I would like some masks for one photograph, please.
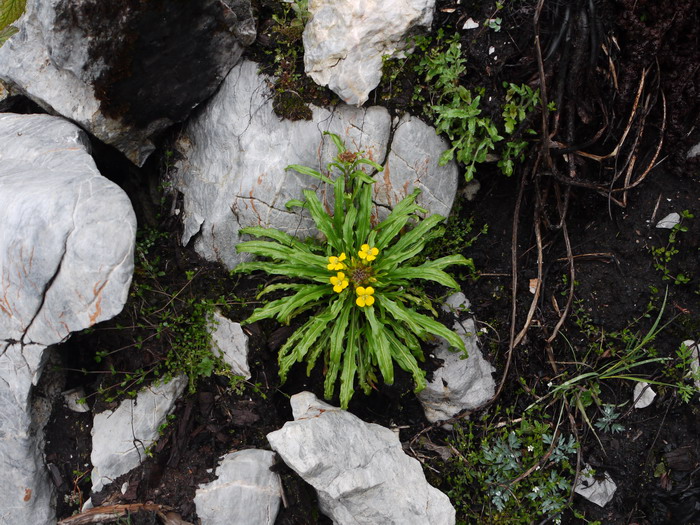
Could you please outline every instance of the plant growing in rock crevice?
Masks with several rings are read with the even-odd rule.
[[[460,289],[454,279],[443,271],[447,266],[469,264],[462,255],[451,255],[413,266],[410,260],[422,252],[428,243],[442,235],[440,224],[444,218],[436,214],[421,220],[419,214],[427,212],[416,204],[417,190],[403,199],[381,223],[372,226],[372,186],[375,181],[362,169],[363,165],[381,172],[382,167],[356,153],[348,151],[337,135],[329,134],[338,149],[336,159],[327,166],[327,175],[305,166],[293,165],[288,168],[321,180],[331,190],[334,197],[334,213],[328,213],[313,190],[304,190],[305,201],[289,201],[287,207],[302,207],[308,211],[325,240],[321,242],[310,239],[304,242],[278,230],[259,227],[244,228],[241,233],[272,239],[243,242],[236,247],[239,251],[269,258],[272,262],[255,261],[238,265],[236,272],[261,271],[306,281],[270,284],[259,295],[275,291],[294,292],[255,310],[245,322],[250,323],[263,319],[273,318],[285,324],[305,312],[312,312],[308,320],[301,325],[279,350],[280,377],[284,381],[293,363],[306,360],[308,374],[322,356],[325,375],[325,398],[333,397],[338,376],[340,380],[340,405],[346,409],[354,391],[355,379],[367,395],[378,380],[378,371],[386,385],[394,382],[394,363],[413,375],[417,392],[425,387],[425,373],[417,364],[424,359],[420,342],[436,336],[445,338],[453,347],[465,351],[464,343],[458,336],[430,316],[417,312],[417,308],[432,309],[426,297],[411,287],[411,281],[418,279],[433,281],[454,289]],[[412,222],[415,227],[402,234]]]

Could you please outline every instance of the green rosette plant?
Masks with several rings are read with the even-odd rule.
[[[346,408],[355,391],[355,380],[367,395],[377,381],[377,370],[386,384],[394,382],[394,363],[412,375],[417,393],[426,386],[425,375],[418,362],[424,360],[420,341],[440,337],[446,339],[453,348],[466,352],[462,339],[431,316],[418,312],[418,308],[434,311],[424,294],[411,285],[414,280],[432,281],[456,290],[460,287],[444,270],[448,266],[470,264],[462,255],[452,255],[414,265],[415,256],[421,253],[428,243],[442,235],[443,216],[435,215],[420,219],[427,212],[415,203],[418,189],[398,203],[384,220],[373,226],[372,178],[362,168],[383,171],[381,166],[357,153],[348,151],[339,136],[328,133],[338,150],[335,160],[327,165],[327,175],[302,165],[291,165],[287,168],[320,180],[332,191],[334,205],[332,214],[328,213],[314,190],[304,190],[304,201],[293,200],[286,204],[288,208],[302,207],[308,211],[325,241],[310,238],[303,241],[279,230],[259,227],[243,228],[241,233],[269,240],[253,240],[237,244],[237,250],[271,260],[241,263],[234,271],[246,273],[258,270],[274,275],[292,278],[293,282],[270,284],[258,296],[281,291],[290,293],[257,309],[244,323],[251,323],[264,319],[275,319],[285,325],[303,313],[311,311],[308,319],[292,334],[281,348],[278,357],[280,378],[284,382],[291,367],[297,362],[306,361],[308,375],[321,357],[325,370],[324,396],[332,399],[340,377],[340,407]]]

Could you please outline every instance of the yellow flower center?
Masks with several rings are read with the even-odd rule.
[[[328,258],[329,262],[326,269],[333,271],[343,270],[346,269],[346,265],[342,262],[347,258],[344,252],[337,256],[331,256]]]
[[[371,247],[367,244],[363,244],[358,252],[358,256],[363,260],[369,262],[375,260],[379,252],[379,249],[375,247]]]
[[[374,305],[375,299],[373,296],[375,290],[371,287],[361,287],[356,288],[357,297],[356,300],[356,304],[361,307],[370,306]]]
[[[330,276],[330,282],[333,286],[333,290],[337,293],[341,292],[349,286],[349,282],[343,272],[338,272],[336,276]]]

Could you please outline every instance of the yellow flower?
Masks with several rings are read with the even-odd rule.
[[[333,290],[338,293],[342,292],[349,284],[349,282],[346,278],[345,274],[342,272],[338,272],[336,276],[330,276],[330,283],[333,284]]]
[[[347,258],[345,253],[343,252],[338,257],[334,256],[329,256],[329,264],[327,265],[327,269],[333,271],[342,270],[346,269],[346,265],[342,262]]]
[[[359,287],[355,290],[358,296],[356,299],[356,304],[361,307],[370,306],[374,305],[375,299],[373,296],[375,290],[371,287]]]
[[[375,247],[371,247],[367,244],[363,244],[358,254],[360,258],[369,262],[375,260],[379,252],[379,249]]]

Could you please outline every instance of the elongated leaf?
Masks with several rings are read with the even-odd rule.
[[[0,47],[11,37],[18,32],[18,29],[14,26],[11,25],[0,29]]]
[[[301,362],[316,341],[324,332],[327,325],[334,316],[331,312],[331,308],[326,308],[319,314],[313,317],[303,325],[303,336],[297,339],[290,337],[280,350],[280,368],[282,368],[282,355],[285,355],[284,360],[286,365],[290,366],[289,362],[292,358],[297,362]]]
[[[5,28],[17,20],[23,13],[25,9],[26,0],[0,0],[0,30]]]
[[[438,269],[422,266],[417,267],[399,268],[386,273],[385,278],[392,281],[403,279],[419,279],[432,281],[459,291],[459,286],[455,280],[449,275],[443,271]]]
[[[305,175],[307,175],[315,178],[332,185],[333,181],[329,178],[318,171],[308,167],[301,165],[294,164],[286,167],[287,170],[291,169]]]
[[[415,189],[412,193],[400,201],[392,210],[388,217],[374,228],[379,234],[375,246],[381,250],[392,240],[407,223],[411,216],[416,213],[424,210],[415,204],[415,200],[420,193],[420,189]]]
[[[308,209],[317,227],[326,237],[329,243],[338,254],[342,251],[341,239],[334,229],[331,218],[322,205],[315,192],[311,190],[304,190],[303,192],[307,200]]]
[[[336,147],[338,151],[338,154],[342,153],[346,151],[346,148],[343,141],[342,141],[338,135],[328,131],[324,131],[323,134],[327,136],[332,140]]]
[[[357,359],[359,334],[357,328],[357,323],[353,322],[350,329],[347,346],[344,352],[343,362],[341,374],[340,401],[340,405],[342,409],[347,409],[350,400],[354,392],[354,382],[357,369]]]
[[[321,268],[298,264],[287,264],[267,262],[253,261],[249,262],[241,263],[234,269],[234,273],[249,273],[256,270],[263,271],[271,275],[280,275],[295,278],[302,278],[322,283],[329,282],[329,273],[325,267]]]
[[[443,257],[435,260],[425,262],[421,267],[428,267],[432,268],[443,269],[449,266],[456,265],[470,265],[469,261],[462,255],[457,254]]]
[[[327,295],[334,294],[331,284],[325,285],[308,285],[292,296],[288,297],[278,312],[277,319],[284,324],[288,324],[290,320],[303,311],[313,307],[317,301]]]
[[[394,381],[394,374],[393,365],[391,357],[391,353],[385,333],[385,329],[378,321],[375,315],[374,307],[370,306],[363,309],[370,326],[371,334],[369,340],[369,348],[376,357],[376,361],[386,384],[391,385]]]
[[[342,229],[342,235],[345,248],[349,253],[348,255],[354,255],[359,247],[359,245],[354,244],[354,237],[357,214],[357,209],[351,205],[347,211]]]
[[[412,354],[389,330],[387,336],[389,342],[392,359],[405,371],[411,373],[414,379],[415,385],[414,393],[417,393],[423,390],[427,385],[425,378],[425,372],[419,366],[415,358]]]
[[[358,169],[352,173],[352,177],[357,178],[358,178],[363,182],[366,184],[374,184],[376,181],[362,170]]]
[[[334,183],[334,200],[335,202],[334,207],[333,224],[335,231],[338,236],[342,237],[342,232],[344,221],[345,199],[345,178],[342,176],[338,176]]]
[[[384,170],[384,168],[379,164],[369,159],[365,158],[360,158],[356,161],[356,165],[360,165],[363,164],[368,165],[375,169],[376,171],[380,172]]]
[[[278,284],[269,285],[265,287],[262,291],[257,294],[256,299],[259,299],[265,295],[272,292],[280,290],[299,290],[309,285],[305,284],[280,283],[276,283]]]
[[[347,333],[350,322],[350,315],[352,311],[352,295],[348,294],[338,317],[331,330],[330,341],[330,350],[328,362],[328,367],[324,384],[324,397],[328,399],[332,398],[337,377],[341,364],[345,341],[349,338]]]
[[[385,250],[382,262],[378,267],[383,269],[399,263],[414,255],[407,256],[407,254],[415,251],[416,246],[424,246],[429,232],[445,219],[441,215],[434,214],[422,221],[414,228],[402,236],[396,243]]]
[[[370,220],[372,208],[372,203],[371,194],[372,188],[368,185],[363,185],[360,191],[356,233],[356,242],[355,246],[360,246],[366,242],[370,228]]]
[[[300,250],[310,252],[310,248],[298,239],[282,231],[272,228],[265,228],[257,226],[250,227],[247,227],[240,230],[240,234],[248,234],[257,237],[266,237],[274,240],[285,246],[293,247]]]
[[[324,331],[318,341],[313,345],[311,350],[306,358],[307,362],[306,375],[309,376],[315,365],[318,358],[324,351],[328,349],[330,339],[330,335],[328,331]]]
[[[401,303],[392,301],[386,297],[382,297],[382,305],[386,310],[390,314],[398,321],[405,322],[408,328],[421,338],[425,338],[426,334],[431,334],[446,339],[451,346],[466,352],[465,344],[458,335],[437,321],[429,317],[406,308]]]
[[[238,244],[236,247],[237,251],[266,257],[292,264],[300,264],[307,265],[311,267],[326,268],[328,262],[326,258],[320,255],[313,254],[308,251],[303,251],[287,246],[282,245],[276,242],[266,241],[247,241]]]

